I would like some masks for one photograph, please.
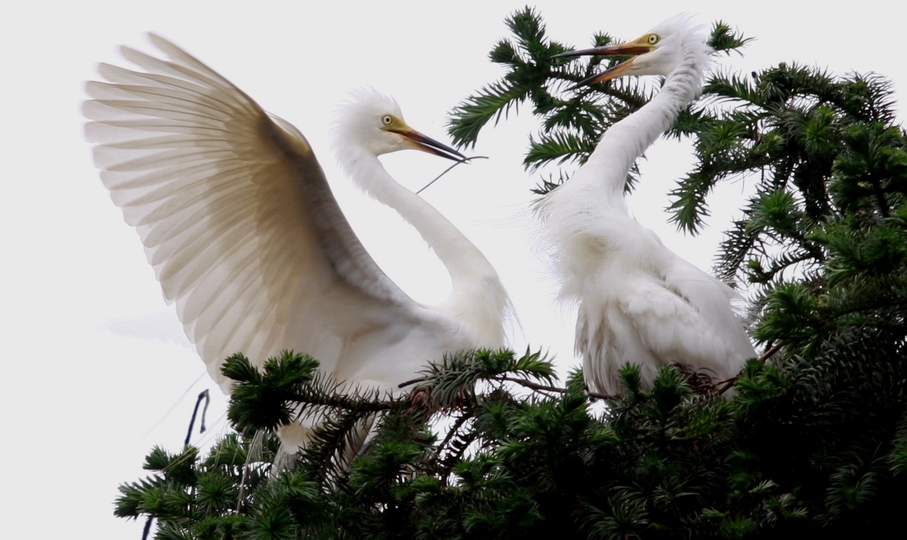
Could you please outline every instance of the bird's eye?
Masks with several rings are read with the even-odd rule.
[[[384,125],[388,125],[392,124],[393,120],[392,116],[390,115],[385,115],[382,117],[382,121]]]
[[[656,44],[659,40],[659,36],[656,34],[650,34],[647,39],[648,43],[652,45]]]

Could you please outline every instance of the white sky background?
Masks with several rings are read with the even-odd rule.
[[[503,73],[486,59],[489,49],[507,33],[502,20],[525,2],[464,1],[442,4],[422,1],[346,2],[227,2],[90,0],[81,2],[15,3],[0,19],[0,64],[3,70],[0,156],[4,169],[0,199],[0,278],[5,285],[0,311],[5,368],[0,379],[0,418],[6,502],[0,506],[0,538],[140,538],[142,524],[111,517],[118,483],[139,479],[143,457],[153,444],[179,449],[196,395],[207,386],[218,393],[183,335],[172,308],[165,305],[136,233],[126,225],[101,184],[82,136],[82,85],[100,61],[122,63],[114,46],[125,43],[149,52],[144,31],[155,31],[177,43],[238,85],[264,107],[295,124],[315,147],[342,207],[371,254],[395,281],[420,301],[442,300],[447,277],[419,238],[391,211],[355,192],[336,169],[325,138],[331,111],[348,89],[367,83],[397,98],[410,125],[444,142],[446,115],[460,100]],[[553,282],[530,249],[529,189],[539,181],[520,167],[528,136],[537,123],[526,113],[483,133],[473,153],[492,157],[457,168],[423,194],[485,252],[498,269],[520,315],[524,336],[516,336],[516,349],[548,347],[563,367],[572,366],[573,311],[556,307]],[[815,11],[795,2],[770,0],[733,8],[731,2],[687,1],[681,7],[706,24],[720,18],[756,38],[741,57],[721,60],[746,73],[787,60],[824,67],[837,74],[874,71],[893,79],[902,97],[907,79],[899,15],[888,1],[867,0],[839,11]],[[743,202],[743,185],[726,186],[711,198],[714,225],[699,238],[683,238],[665,223],[666,194],[692,161],[687,147],[662,141],[650,150],[642,166],[642,186],[630,204],[640,221],[655,230],[675,252],[708,270],[726,221]],[[619,38],[634,38],[679,10],[677,2],[652,1],[609,10],[606,2],[547,0],[535,4],[547,23],[549,36],[574,46],[587,47],[594,31],[606,31]],[[449,165],[443,160],[410,151],[384,160],[393,175],[410,188],[419,188]],[[224,401],[218,395],[208,423],[223,417]]]

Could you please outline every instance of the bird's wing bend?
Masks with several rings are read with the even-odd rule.
[[[240,350],[257,363],[287,347],[314,355],[330,371],[348,336],[371,330],[388,319],[403,320],[415,317],[416,304],[378,268],[356,237],[337,204],[309,144],[300,132],[288,123],[265,112],[258,104],[220,75],[163,38],[151,35],[151,41],[169,58],[165,61],[125,47],[122,54],[139,68],[135,71],[101,63],[98,73],[109,82],[89,82],[83,112],[89,120],[85,136],[96,145],[93,155],[104,183],[129,224],[136,227],[168,301],[176,303],[179,318],[213,377],[224,383],[218,367],[224,358]]]

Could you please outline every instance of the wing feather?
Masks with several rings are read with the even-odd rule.
[[[661,366],[676,362],[688,363],[696,367],[709,369],[712,376],[722,380],[737,374],[747,359],[756,355],[745,333],[742,322],[737,318],[729,304],[727,294],[732,292],[730,288],[680,258],[676,258],[675,262],[664,277],[645,275],[639,276],[629,295],[623,296],[620,304],[621,310],[634,325],[643,347],[650,352],[656,365]]]
[[[218,367],[225,357],[240,350],[257,362],[290,347],[315,355],[329,368],[353,334],[387,324],[416,320],[420,306],[407,297],[374,263],[352,231],[335,200],[307,140],[293,126],[264,112],[253,100],[214,71],[163,38],[151,35],[151,42],[168,57],[164,60],[124,46],[121,53],[140,69],[134,70],[101,63],[99,73],[107,82],[88,82],[85,88],[91,99],[83,105],[83,113],[90,121],[85,128],[86,139],[96,144],[93,154],[103,182],[128,223],[136,227],[167,300],[174,303],[185,330],[214,377],[222,382]],[[342,315],[325,315],[326,306],[338,306],[342,300]]]
[[[721,380],[736,375],[748,359],[756,354],[744,330],[743,324],[730,307],[729,298],[736,295],[731,288],[665,249],[664,262],[657,273],[654,268],[643,270],[631,265],[613,264],[588,283],[578,313],[575,350],[583,356],[586,379],[594,390],[607,394],[618,394],[621,390],[617,371],[628,362],[640,366],[640,375],[644,386],[650,387],[659,370],[666,365],[679,362],[710,370],[709,376]],[[619,288],[613,287],[614,282],[622,283]]]

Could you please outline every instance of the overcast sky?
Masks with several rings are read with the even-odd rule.
[[[118,483],[139,479],[143,457],[153,444],[179,449],[196,394],[211,385],[198,358],[185,339],[171,307],[166,306],[135,231],[126,226],[99,179],[82,136],[83,81],[93,77],[96,62],[121,62],[115,46],[125,43],[149,51],[144,32],[154,31],[172,40],[234,82],[267,109],[294,123],[313,144],[344,210],[371,254],[395,281],[419,301],[437,302],[447,294],[444,270],[414,233],[391,211],[355,192],[338,172],[325,141],[331,111],[349,89],[367,83],[397,98],[410,125],[436,139],[448,141],[444,129],[447,112],[475,89],[500,77],[501,70],[487,61],[487,51],[506,33],[503,18],[526,3],[466,0],[443,4],[422,1],[344,2],[264,1],[236,3],[157,0],[152,2],[86,0],[81,2],[19,2],[5,8],[0,28],[4,108],[0,121],[4,172],[0,200],[0,244],[5,251],[0,271],[5,287],[0,310],[5,369],[0,380],[6,503],[0,506],[0,538],[140,538],[142,524],[112,518],[112,505]],[[746,73],[786,61],[822,66],[837,74],[874,71],[893,79],[901,96],[907,81],[900,16],[890,2],[867,0],[840,10],[814,11],[793,2],[653,1],[609,9],[607,2],[548,0],[534,4],[546,20],[550,36],[568,44],[587,47],[594,32],[603,30],[619,38],[635,38],[682,7],[706,24],[721,19],[756,39],[741,58],[722,59],[721,67]],[[573,311],[555,305],[553,280],[531,252],[530,188],[539,181],[519,166],[535,122],[527,113],[484,132],[474,153],[491,157],[454,170],[423,194],[483,250],[498,270],[519,312],[523,331],[513,339],[516,349],[547,347],[565,369],[572,365]],[[723,227],[743,201],[746,185],[726,185],[710,198],[715,216],[703,236],[684,239],[665,223],[666,194],[692,161],[687,146],[661,141],[641,164],[642,186],[629,204],[640,221],[652,228],[680,255],[708,270]],[[385,159],[392,174],[407,186],[418,188],[445,169],[447,162],[410,151]],[[222,430],[223,398],[211,409],[212,434]]]

